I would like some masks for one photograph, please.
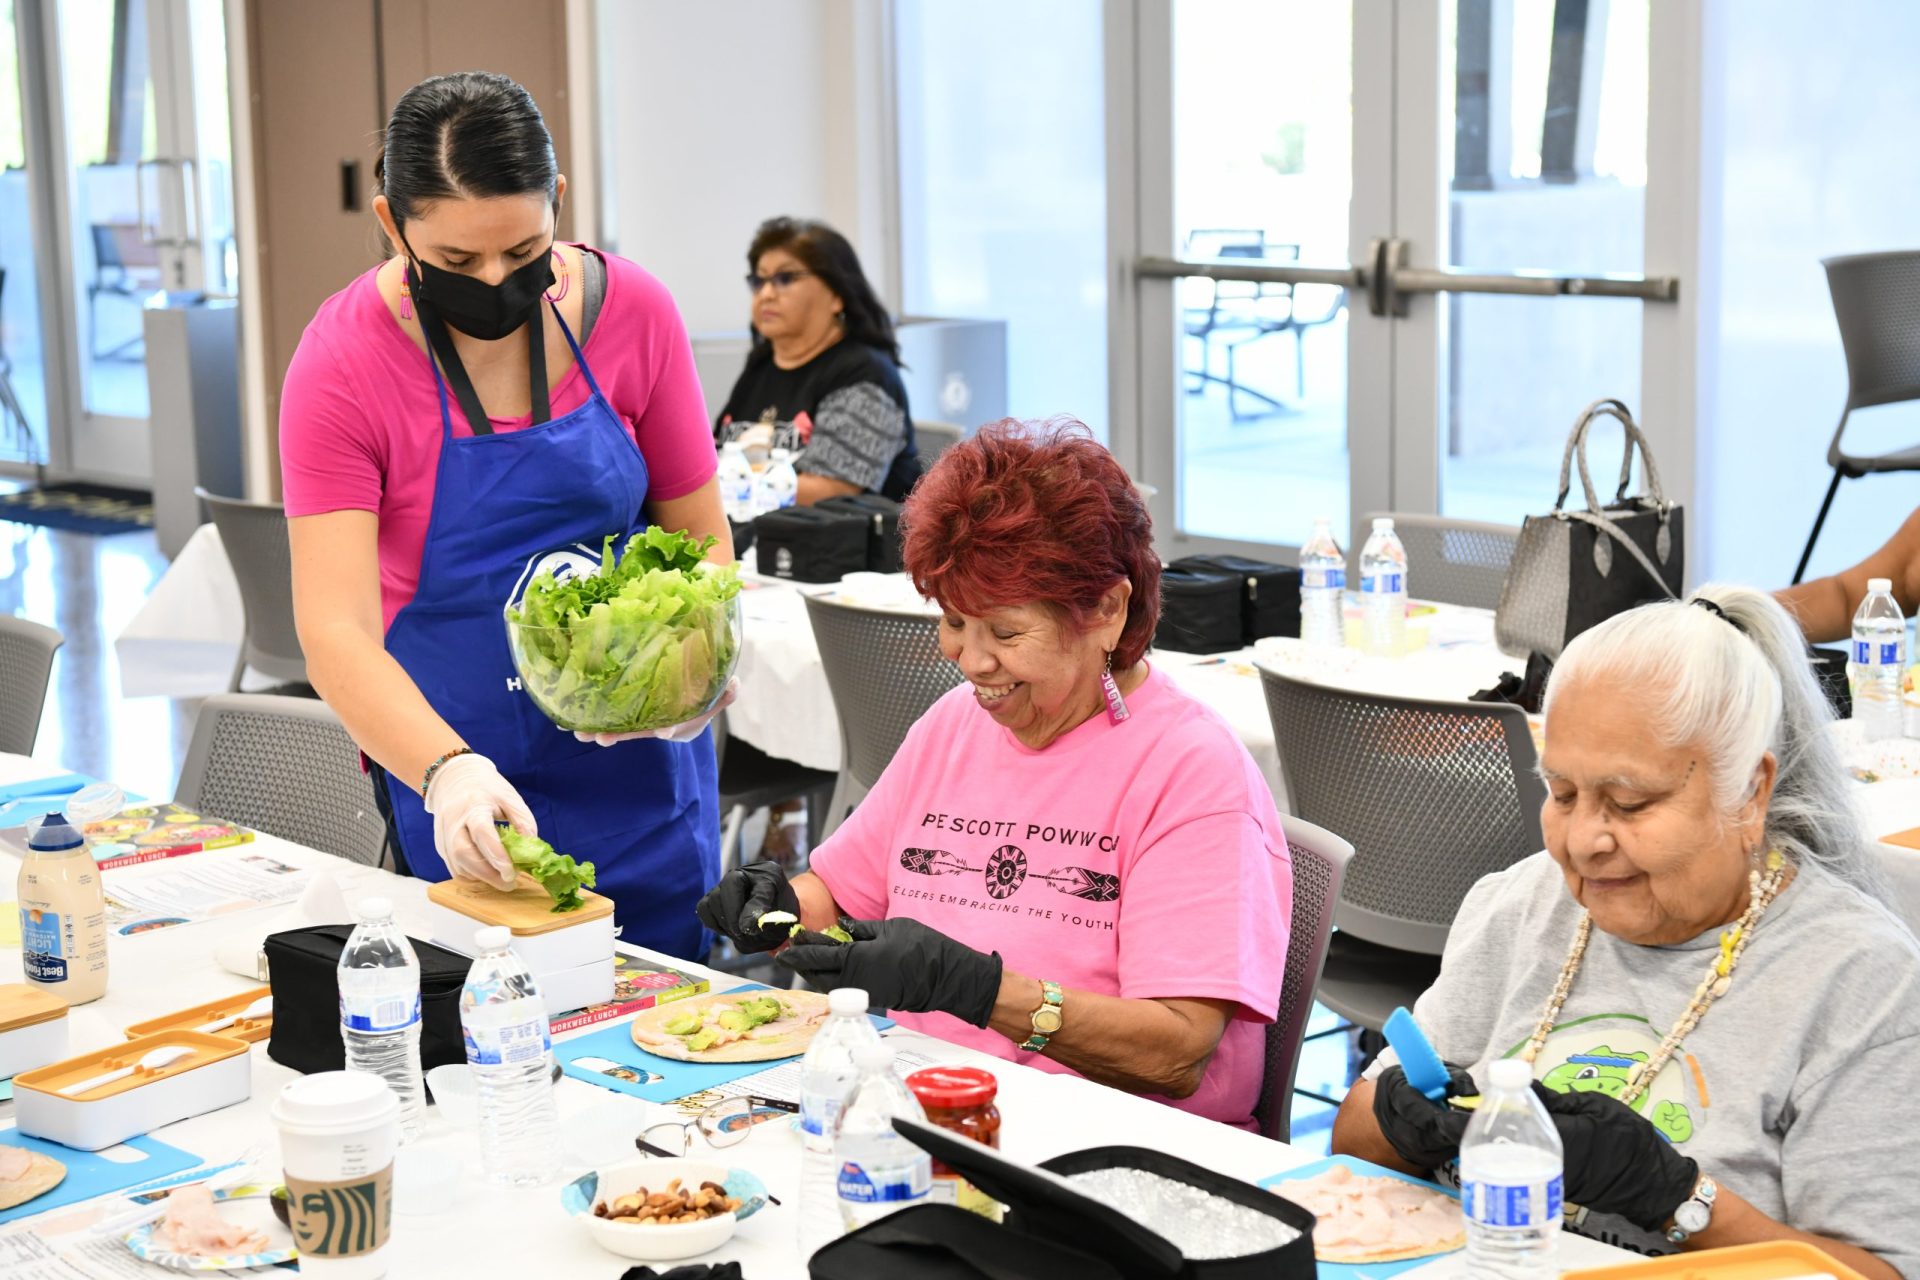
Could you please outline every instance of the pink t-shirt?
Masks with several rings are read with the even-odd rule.
[[[1128,699],[1132,718],[1116,726],[1100,713],[1036,753],[990,719],[966,684],[946,695],[917,723],[873,790],[811,860],[844,914],[856,918],[913,917],[978,950],[999,952],[1009,971],[1091,992],[1130,998],[1210,998],[1239,1003],[1197,1093],[1170,1105],[1230,1124],[1249,1125],[1263,1075],[1264,1026],[1276,1017],[1290,927],[1292,884],[1290,857],[1269,787],[1227,723],[1155,670]],[[902,1015],[903,1025],[1045,1070],[1073,1074],[1051,1058],[1020,1051],[1006,1038],[943,1013]]]
[[[370,270],[323,303],[304,333],[285,380],[280,411],[280,440],[284,504],[289,518],[353,508],[377,513],[383,622],[387,625],[414,594],[433,500],[441,442],[441,420],[435,382],[427,355],[394,321]],[[649,474],[648,500],[672,499],[699,489],[716,471],[716,454],[684,324],[665,286],[636,264],[606,253],[606,292],[583,352],[602,391],[633,434]],[[591,392],[576,362],[550,395],[555,418],[584,404]],[[530,416],[490,419],[498,432],[530,426]],[[471,428],[449,394],[453,432],[469,437]]]

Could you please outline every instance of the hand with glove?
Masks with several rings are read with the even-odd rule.
[[[504,822],[525,836],[538,836],[537,822],[516,790],[486,756],[468,752],[450,757],[435,770],[424,797],[425,810],[434,817],[435,848],[453,876],[470,878],[510,891],[517,875],[495,825]]]
[[[730,678],[720,698],[709,711],[686,722],[653,730],[628,733],[597,733],[575,732],[573,737],[582,742],[593,742],[605,747],[632,740],[654,739],[678,743],[690,742],[699,737],[712,721],[736,699],[738,688],[738,678]]]
[[[1431,1100],[1407,1082],[1404,1069],[1397,1064],[1383,1071],[1374,1082],[1373,1112],[1381,1134],[1403,1159],[1423,1170],[1439,1169],[1458,1157],[1460,1142],[1469,1122],[1470,1114],[1441,1102]],[[1480,1089],[1466,1072],[1448,1063],[1450,1077],[1446,1097],[1478,1095]]]
[[[696,915],[707,928],[727,937],[741,953],[771,951],[787,941],[792,925],[780,924],[761,929],[757,920],[766,913],[780,911],[799,917],[801,908],[796,892],[778,863],[763,861],[744,865],[726,874],[696,905]]]
[[[1564,1200],[1596,1212],[1617,1215],[1648,1231],[1663,1231],[1676,1209],[1692,1195],[1699,1177],[1698,1162],[1679,1153],[1664,1135],[1626,1104],[1606,1094],[1590,1091],[1558,1092],[1536,1083],[1533,1089],[1551,1115],[1564,1147]]]
[[[954,940],[916,919],[893,918],[881,921],[843,921],[853,939],[851,943],[801,942],[781,953],[777,958],[822,991],[852,986],[867,990],[872,1008],[909,1012],[946,1012],[982,1028],[988,1024],[999,994],[1003,967],[999,953],[983,953]]]

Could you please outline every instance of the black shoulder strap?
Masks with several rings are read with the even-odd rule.
[[[423,329],[445,377],[475,436],[493,434],[493,429],[444,323],[430,304],[425,304],[416,291],[414,301]],[[551,410],[540,308],[537,304],[529,313],[528,336],[531,419],[535,425],[550,421]]]

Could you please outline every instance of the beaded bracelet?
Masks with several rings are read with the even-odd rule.
[[[457,756],[474,753],[470,747],[462,746],[445,753],[432,762],[426,769],[421,790],[421,795],[425,796],[434,778],[443,765]]]

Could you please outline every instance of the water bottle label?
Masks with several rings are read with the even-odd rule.
[[[517,1018],[507,1023],[490,1025],[486,1021],[463,1020],[463,1036],[467,1061],[473,1065],[519,1065],[543,1060],[551,1047],[547,1020],[542,1009],[533,1018]]]
[[[1856,640],[1852,643],[1854,664],[1865,666],[1878,665],[1895,665],[1901,662],[1900,652],[1902,647],[1901,641],[1883,642],[1876,646],[1871,641]]]
[[[1404,592],[1404,573],[1376,573],[1362,576],[1362,592],[1370,594],[1400,594]]]
[[[405,1030],[420,1021],[420,998],[417,986],[397,989],[387,969],[342,970],[339,976],[341,1024],[344,1028],[353,1031],[380,1033]]]
[[[873,1175],[856,1161],[842,1161],[837,1178],[838,1195],[842,1201],[857,1204],[907,1203],[925,1198],[931,1190],[930,1163],[921,1158],[905,1166]]]
[[[1345,569],[1331,568],[1308,568],[1302,572],[1302,587],[1307,590],[1326,589],[1345,589]]]
[[[1545,1227],[1561,1218],[1563,1177],[1556,1175],[1550,1181],[1515,1184],[1496,1183],[1482,1180],[1469,1180],[1462,1183],[1463,1212],[1470,1222],[1497,1227]]]
[[[33,909],[23,906],[19,910],[25,975],[31,980],[49,983],[66,981],[68,975],[68,965],[62,945],[63,928],[61,915],[57,912]]]
[[[818,1138],[825,1138],[832,1133],[834,1122],[841,1108],[841,1102],[828,1095],[803,1093],[801,1099],[800,1126],[804,1134]]]

